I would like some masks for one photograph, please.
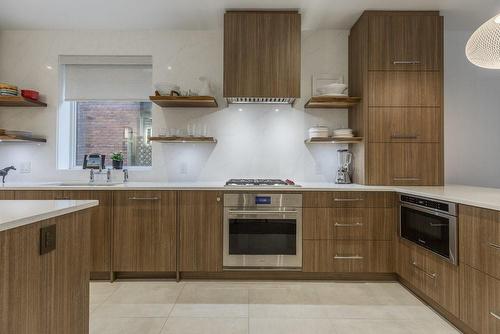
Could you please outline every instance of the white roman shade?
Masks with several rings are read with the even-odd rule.
[[[60,56],[60,63],[63,67],[64,83],[64,101],[89,100],[131,100],[135,101],[148,100],[148,96],[152,93],[152,56]]]

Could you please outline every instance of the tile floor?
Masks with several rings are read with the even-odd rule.
[[[413,334],[437,334],[460,333],[398,283],[310,282],[246,282],[210,281],[184,281],[180,283],[157,281],[149,282],[118,282],[114,283],[96,282],[90,284],[90,334],[255,334],[279,333],[290,334],[345,334],[406,333]]]

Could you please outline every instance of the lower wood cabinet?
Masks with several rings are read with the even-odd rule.
[[[397,273],[414,287],[432,299],[445,309],[451,313],[458,317],[459,313],[459,267],[449,263],[428,251],[404,241],[399,242],[398,256]]]
[[[0,191],[0,200],[14,200],[15,198],[15,192],[13,191]]]
[[[361,208],[384,207],[393,207],[395,203],[395,194],[391,192],[353,191],[334,191],[336,192],[329,191],[319,192],[313,191],[315,192],[303,192],[303,208],[326,208],[330,207],[339,208]]]
[[[460,319],[475,331],[482,334],[496,334],[500,333],[500,280],[494,278],[476,269],[464,264],[460,270],[460,280],[461,284],[460,293]]]
[[[215,272],[222,271],[222,227],[223,221],[222,206],[222,193],[215,191],[181,191],[179,194],[179,257],[180,261],[179,266],[180,271],[191,272]]]
[[[113,197],[113,271],[130,272],[176,272],[176,219],[177,215],[176,208],[176,191],[115,191]]]
[[[393,266],[393,243],[389,241],[351,241],[329,240],[303,240],[303,272],[335,272],[350,273],[354,272],[371,273],[389,273],[394,271]]]

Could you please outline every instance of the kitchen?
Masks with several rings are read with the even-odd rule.
[[[467,13],[429,3],[408,8],[395,1],[376,12],[371,1],[344,9],[347,21],[326,5],[274,6],[272,11],[237,4],[210,9],[212,15],[193,25],[188,14],[165,23],[130,20],[131,10],[119,9],[122,16],[112,19],[73,13],[74,23],[46,13],[36,23],[9,18],[0,30],[0,78],[7,92],[27,89],[41,92],[39,100],[16,95],[22,108],[2,101],[0,127],[7,129],[0,144],[0,167],[15,166],[7,172],[0,197],[8,207],[17,202],[36,206],[39,201],[81,209],[82,218],[72,222],[90,236],[79,241],[88,254],[80,269],[81,303],[71,304],[74,319],[60,310],[42,314],[32,328],[20,327],[29,310],[5,293],[3,312],[1,332],[154,333],[226,332],[230,333],[333,332],[497,333],[500,302],[498,276],[500,228],[499,154],[492,143],[498,142],[498,71],[478,67],[467,59],[465,46],[475,29],[500,10],[494,3],[483,12],[462,2]],[[42,266],[59,256],[66,230],[40,232],[46,247],[55,239],[55,248],[39,254],[37,233],[40,228],[28,210],[2,215],[4,257],[1,268],[9,267],[9,233],[28,225],[36,244],[31,246]],[[20,291],[8,270],[1,279]],[[78,216],[68,208],[57,214]],[[38,213],[46,221],[60,218]],[[55,325],[42,330],[44,320]]]

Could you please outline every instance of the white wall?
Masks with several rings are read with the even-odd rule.
[[[223,40],[221,31],[84,32],[68,31],[0,31],[0,81],[38,90],[44,94],[49,107],[45,109],[35,109],[1,108],[0,113],[0,128],[27,130],[47,136],[48,142],[43,145],[2,143],[0,147],[0,167],[32,162],[32,174],[22,174],[18,171],[9,176],[10,181],[85,179],[88,173],[84,171],[56,170],[56,158],[57,110],[59,102],[59,76],[57,63],[59,55],[153,55],[153,82],[166,81],[179,83],[183,88],[200,88],[199,76],[207,76],[211,81],[223,110],[163,110],[157,107],[153,111],[154,130],[185,127],[189,121],[208,125],[210,134],[218,139],[218,145],[178,145],[154,143],[153,152],[153,168],[148,171],[131,171],[131,180],[181,181],[186,180],[224,180],[231,177],[268,177],[291,178],[304,181],[333,181],[336,164],[336,149],[343,147],[326,145],[307,147],[303,141],[310,126],[320,124],[335,128],[347,125],[347,111],[303,110],[303,105],[311,93],[311,74],[316,73],[339,73],[347,79],[347,51],[348,31],[303,31],[302,46],[302,99],[297,102],[294,109],[287,106],[233,106],[226,108],[221,96],[223,68],[222,64]],[[181,167],[187,167],[187,173],[181,173]]]
[[[468,62],[464,52],[465,45],[472,32],[462,31],[445,31],[445,158],[445,175],[447,183],[472,185],[492,187],[500,187],[500,70],[491,70],[479,68]]]

